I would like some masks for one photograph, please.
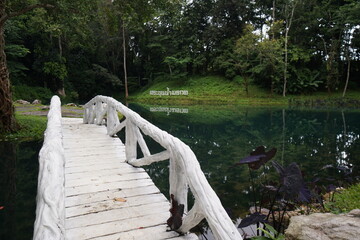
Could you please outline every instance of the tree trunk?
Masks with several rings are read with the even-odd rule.
[[[272,15],[272,27],[274,26],[275,22],[275,12],[276,4],[276,0],[273,0],[273,4]],[[275,39],[275,33],[276,32],[272,31],[272,38],[270,39]]]
[[[128,96],[128,83],[127,74],[126,57],[126,48],[125,31],[125,23],[123,22],[122,30],[123,40],[123,60],[124,74],[125,90],[125,97],[127,100]]]
[[[283,97],[287,96],[286,95],[287,83],[287,74],[288,56],[288,34],[292,23],[294,12],[296,6],[296,2],[295,2],[292,8],[291,13],[289,19],[288,18],[286,22],[285,37],[285,43],[284,50],[285,54],[284,65],[284,76],[283,93]],[[286,7],[287,9],[287,6]]]
[[[350,74],[350,68],[351,64],[350,66],[351,63],[349,54],[349,50],[348,48],[347,55],[347,62],[348,64],[347,69],[347,73],[346,82],[344,88],[342,97],[346,97],[345,96],[347,90]]]
[[[4,24],[1,24],[0,27],[0,131],[7,132],[12,132],[17,130],[18,126],[15,119],[13,102],[12,101],[12,96],[8,68],[7,69],[6,55],[4,49],[5,49],[4,28]],[[0,11],[1,16],[5,15],[5,10],[2,5]]]
[[[64,83],[64,79],[60,78],[62,79],[59,79],[59,83],[57,91],[57,93],[61,96],[65,97],[66,95],[64,85],[65,85]],[[58,40],[59,53],[60,61],[62,62],[63,49],[62,46],[61,35],[59,35]]]

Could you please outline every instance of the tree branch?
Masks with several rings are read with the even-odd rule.
[[[35,4],[26,7],[16,12],[8,14],[4,14],[0,19],[0,25],[2,25],[9,19],[26,13],[34,9],[39,8],[54,8],[54,6],[49,4]]]

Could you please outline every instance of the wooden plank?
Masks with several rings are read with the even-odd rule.
[[[127,198],[136,196],[140,196],[153,194],[160,193],[159,189],[154,185],[149,185],[149,186],[134,188],[122,189],[118,189],[99,192],[76,195],[69,197],[68,196],[65,200],[65,206],[68,207],[88,204],[89,203],[94,203],[103,201],[113,199],[117,197],[123,198]]]
[[[116,158],[120,158],[124,159],[125,153],[124,151],[119,151],[113,150],[109,151],[105,150],[99,150],[96,152],[91,152],[93,151],[85,152],[68,152],[64,155],[69,158],[76,157],[93,157],[97,156],[100,157],[107,156],[111,156]]]
[[[66,167],[70,167],[81,166],[94,165],[98,165],[104,163],[113,163],[115,164],[120,162],[119,159],[109,158],[97,158],[81,159],[77,161],[76,158],[71,158],[71,160],[69,159],[66,164]]]
[[[114,240],[118,239],[123,240],[134,240],[138,239],[149,240],[157,240],[177,238],[179,234],[173,231],[167,231],[167,225],[163,224],[162,225],[154,226],[146,228],[138,229],[130,231],[119,233],[109,235],[95,238],[98,240]],[[196,238],[189,238],[189,236],[190,236],[194,237],[194,234],[187,234],[189,235],[182,236],[179,238],[182,239],[190,240],[194,239],[198,239],[195,234]]]
[[[100,165],[95,166],[89,165],[90,166],[72,167],[67,167],[65,164],[65,174],[81,172],[94,171],[98,171],[104,169],[108,169],[121,168],[123,163],[119,162],[114,164],[112,163],[104,163]]]
[[[121,202],[111,199],[99,202],[84,204],[66,208],[66,217],[68,218],[76,216],[84,215],[113,209],[117,209],[126,207],[142,205],[148,204],[150,202],[163,202],[169,209],[169,204],[166,198],[161,194],[150,194],[146,195],[124,198],[127,202]]]
[[[141,172],[143,173],[138,173],[122,174],[124,175],[118,174],[114,175],[106,176],[106,178],[97,176],[88,177],[84,177],[80,179],[76,179],[70,180],[67,181],[66,186],[69,187],[83,186],[91,184],[99,184],[115,182],[124,181],[134,180],[143,179],[149,179],[149,175],[145,172]]]
[[[153,184],[152,180],[150,178],[146,179],[141,179],[125,181],[113,182],[107,183],[103,183],[95,184],[93,185],[89,183],[90,185],[77,186],[73,187],[65,187],[65,197],[70,196],[87,193],[98,192],[112,189],[116,189],[133,188],[144,186],[148,186]]]
[[[96,170],[84,172],[82,172],[66,173],[66,179],[68,180],[81,178],[86,177],[90,177],[94,176],[95,177],[107,176],[117,174],[122,175],[120,174],[135,173],[140,173],[145,171],[144,169],[140,168],[128,167],[122,166],[122,168],[120,169],[108,169]]]
[[[167,211],[160,214],[158,213],[135,218],[110,222],[105,223],[91,226],[83,227],[79,228],[67,229],[66,234],[67,239],[74,239],[78,240],[96,238],[108,235],[132,230],[141,229],[162,224],[165,224],[166,220],[169,216],[169,212]]]
[[[113,221],[130,219],[158,213],[163,213],[169,211],[169,206],[165,206],[163,202],[152,202],[142,205],[125,207],[121,208],[108,210],[79,216],[68,218],[66,221],[66,229],[70,229],[74,228],[90,226]]]
[[[119,143],[115,143],[109,144],[104,143],[102,144],[96,144],[83,146],[80,148],[73,148],[74,144],[69,144],[64,147],[65,150],[70,150],[73,152],[82,152],[93,151],[97,151],[98,149],[103,150],[112,150],[117,149],[115,150],[125,151],[125,150],[124,146],[119,146]],[[75,143],[75,145],[78,144],[80,143]]]

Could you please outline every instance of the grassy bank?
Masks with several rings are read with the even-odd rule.
[[[213,76],[207,76],[205,77],[192,77],[183,81],[164,81],[154,82],[145,87],[140,91],[131,95],[130,100],[139,102],[173,104],[200,104],[204,103],[211,104],[229,104],[252,105],[271,105],[286,106],[290,104],[295,105],[312,105],[316,104],[325,105],[336,105],[340,102],[343,102],[341,90],[330,94],[326,92],[319,92],[307,95],[290,95],[283,97],[278,94],[271,94],[266,90],[252,84],[248,87],[248,93],[246,93],[244,85],[239,78],[232,81],[227,80],[221,77]],[[166,96],[150,95],[150,90],[161,91],[166,91],[168,87],[171,90],[188,90],[188,96]],[[345,99],[346,104],[355,102],[360,103],[360,91],[353,91],[349,90]]]
[[[15,116],[20,127],[16,133],[5,133],[0,134],[0,140],[15,141],[42,140],[44,136],[44,132],[47,124],[47,120],[48,108],[44,108],[44,105],[23,104],[15,104],[16,113]],[[62,109],[62,117],[82,117],[83,113],[83,109],[81,107],[73,106],[69,106],[63,105],[61,109]]]
[[[17,112],[16,117],[17,121],[20,127],[20,129],[15,133],[8,134],[4,135],[0,135],[0,140],[17,141],[39,140],[43,139],[44,132],[46,128],[47,119],[46,116],[28,115],[22,115],[18,113]]]

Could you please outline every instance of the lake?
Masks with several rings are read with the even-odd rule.
[[[35,218],[37,186],[38,164],[38,153],[42,145],[42,141],[19,142],[0,141],[0,157],[1,161],[0,176],[0,239],[23,240],[32,239],[33,231],[33,226]]]
[[[278,178],[269,162],[266,167],[251,173],[246,165],[233,167],[236,162],[245,157],[258,146],[263,145],[268,149],[277,148],[277,153],[273,159],[279,163],[286,166],[293,162],[298,163],[302,170],[306,181],[310,182],[317,178],[326,186],[331,183],[343,186],[345,174],[349,173],[352,177],[360,175],[360,111],[332,109],[325,110],[317,109],[287,109],[268,107],[210,106],[158,106],[130,104],[131,108],[153,124],[179,138],[191,147],[197,157],[202,169],[210,184],[218,195],[232,219],[237,222],[247,214],[250,207],[254,205],[254,198],[260,194],[253,192],[249,175],[256,176],[255,184],[264,184],[260,176],[266,173],[276,179]],[[154,164],[146,168],[152,178],[163,193],[168,197],[168,161]],[[152,153],[159,152],[162,148],[147,139]]]
[[[274,147],[278,150],[274,160],[285,166],[296,161],[302,168],[306,181],[311,181],[318,176],[324,179],[341,184],[343,177],[343,171],[351,172],[353,176],[360,176],[360,112],[351,110],[289,109],[262,107],[217,106],[158,106],[130,104],[131,108],[152,123],[188,144],[195,153],[210,184],[218,195],[232,219],[236,221],[245,216],[254,200],[254,196],[250,182],[250,174],[247,165],[234,166],[240,159],[247,156],[255,147],[263,145],[268,149]],[[4,207],[0,211],[0,239],[31,239],[35,217],[35,204],[38,168],[38,153],[43,142],[0,142],[0,157],[2,165],[0,169],[0,207]],[[168,161],[153,164],[146,168],[152,178],[163,193],[168,197]],[[268,172],[273,178],[277,177],[269,162],[266,167],[252,173],[256,176],[262,176],[264,172]],[[152,153],[161,152],[161,147],[146,137],[147,142]],[[331,165],[338,168],[322,168]]]

